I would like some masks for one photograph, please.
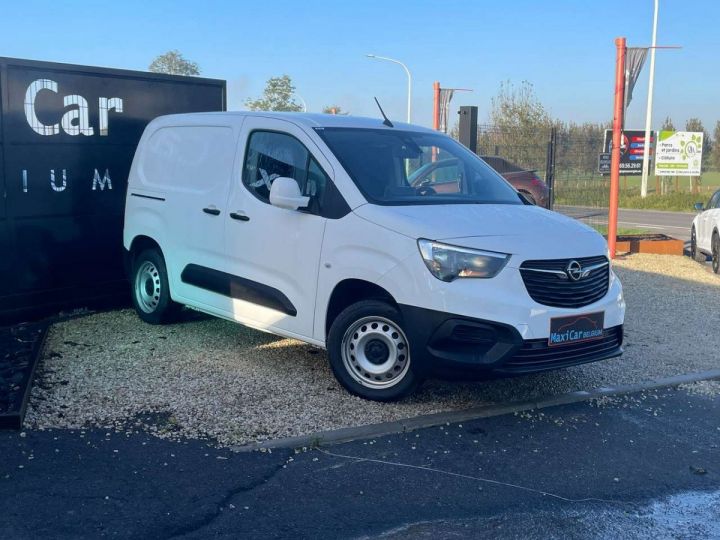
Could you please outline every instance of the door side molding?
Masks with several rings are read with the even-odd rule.
[[[282,291],[261,283],[256,282],[245,278],[196,264],[188,264],[181,273],[181,280],[185,283],[231,298],[242,300],[278,311],[293,317],[297,316],[297,309]]]

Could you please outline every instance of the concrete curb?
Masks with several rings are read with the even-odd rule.
[[[515,402],[503,405],[491,405],[456,411],[452,411],[430,414],[404,419],[369,425],[343,428],[294,437],[290,437],[231,447],[232,451],[243,452],[270,449],[290,449],[342,443],[357,440],[413,431],[418,429],[495,416],[580,402],[607,396],[627,394],[675,386],[705,380],[720,379],[720,369],[706,371],[653,380],[637,384],[598,388],[587,391],[577,391],[547,398],[542,400],[531,400]]]

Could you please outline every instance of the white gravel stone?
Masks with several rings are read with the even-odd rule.
[[[636,255],[615,262],[615,270],[623,281],[628,308],[626,323],[626,354],[621,358],[543,374],[482,382],[427,382],[418,394],[399,403],[381,404],[350,396],[335,381],[328,366],[325,352],[297,341],[272,336],[218,319],[206,318],[162,327],[147,325],[128,310],[93,315],[56,324],[50,331],[39,372],[42,381],[33,388],[26,424],[40,429],[97,426],[113,429],[144,429],[163,437],[209,437],[222,445],[243,444],[274,438],[296,436],[324,430],[375,423],[492,403],[539,398],[576,390],[631,383],[719,367],[720,335],[717,331],[720,279],[686,257]]]

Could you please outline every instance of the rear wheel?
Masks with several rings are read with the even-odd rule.
[[[162,255],[158,249],[146,249],[139,253],[133,260],[131,279],[131,290],[134,307],[139,317],[144,321],[151,324],[161,324],[173,321],[182,307],[171,300],[166,265]]]
[[[715,230],[712,237],[712,266],[713,270],[716,274],[720,273],[720,237]]]
[[[410,343],[403,329],[401,317],[397,309],[385,302],[377,300],[364,300],[350,306],[341,312],[332,324],[328,338],[328,354],[333,372],[338,381],[350,392],[366,399],[380,401],[391,401],[399,399],[413,392],[422,381],[415,372],[410,355]]]

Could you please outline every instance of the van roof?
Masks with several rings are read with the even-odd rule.
[[[391,120],[394,126],[393,128],[388,127],[383,124],[383,119],[379,115],[375,118],[357,116],[311,113],[248,111],[240,111],[236,112],[212,112],[180,114],[163,116],[156,120],[163,119],[162,123],[166,125],[179,121],[186,121],[208,116],[221,117],[230,121],[240,121],[243,117],[250,116],[280,119],[311,128],[322,127],[337,127],[375,129],[397,129],[405,131],[412,131],[438,133],[432,130],[417,125]]]

